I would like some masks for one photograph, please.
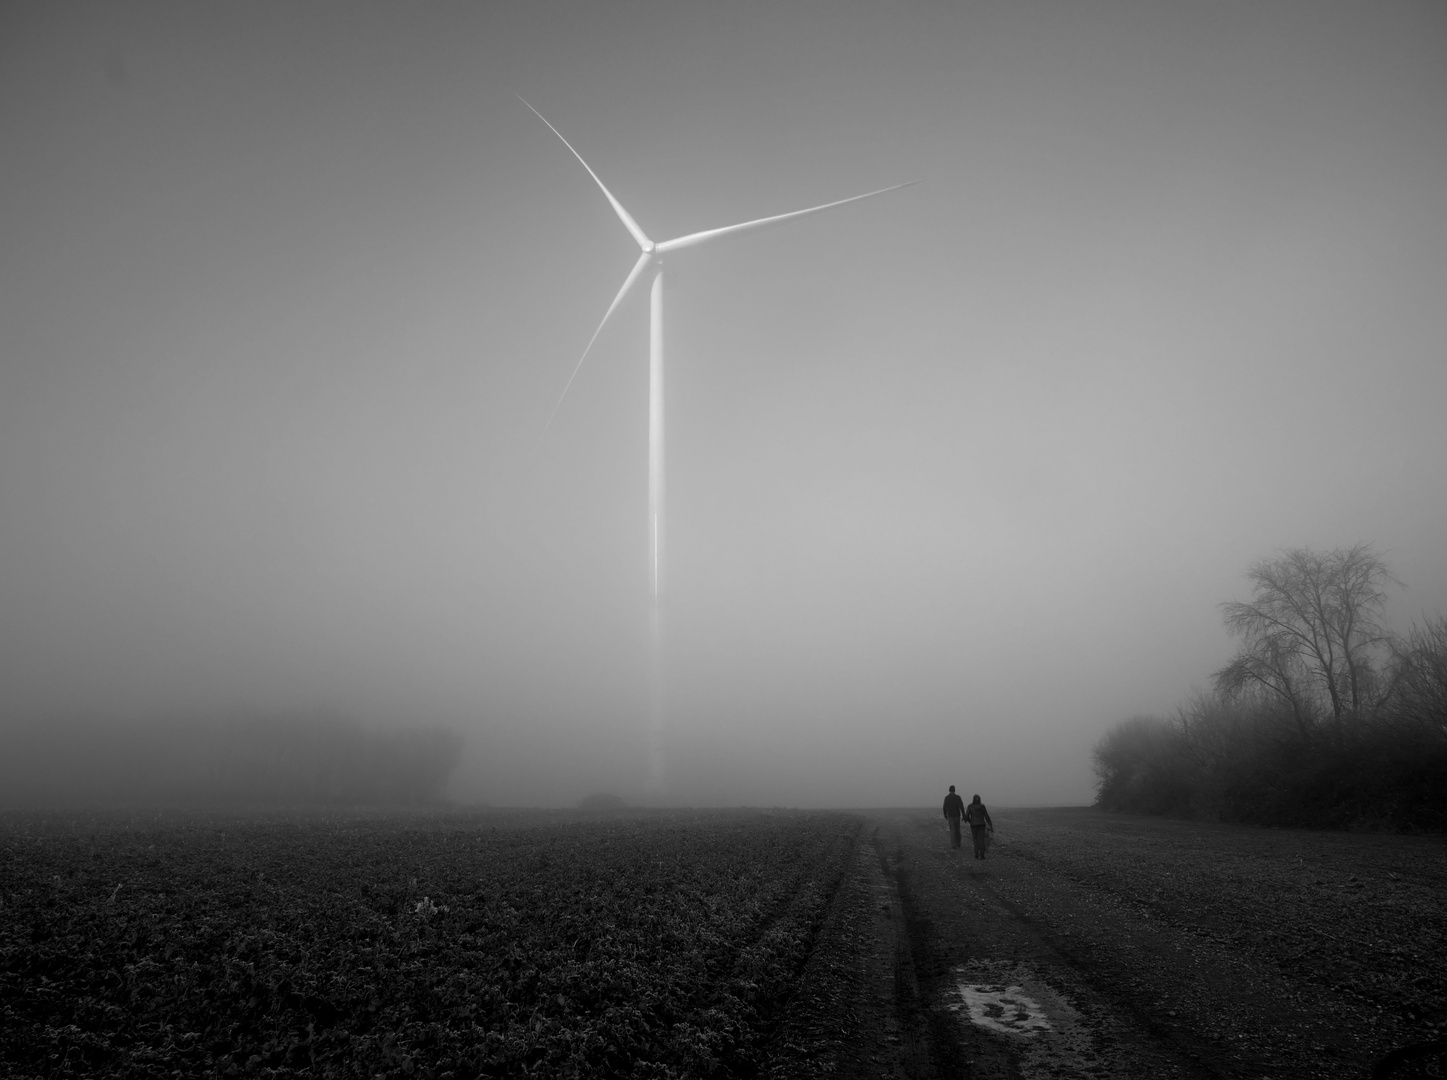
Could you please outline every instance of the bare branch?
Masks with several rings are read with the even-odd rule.
[[[1216,675],[1217,689],[1230,694],[1249,684],[1258,685],[1289,702],[1299,723],[1313,710],[1313,701],[1323,704],[1339,727],[1347,716],[1360,717],[1368,696],[1367,688],[1377,682],[1375,659],[1388,642],[1382,619],[1388,585],[1397,583],[1370,545],[1360,544],[1323,553],[1298,547],[1253,564],[1246,575],[1254,587],[1251,602],[1228,602],[1220,606],[1228,632],[1242,640],[1242,653]]]

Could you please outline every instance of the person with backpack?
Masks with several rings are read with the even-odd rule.
[[[953,849],[961,847],[961,820],[965,813],[965,808],[962,798],[955,791],[955,786],[950,784],[949,793],[944,799],[943,811],[951,837]]]
[[[974,849],[974,858],[984,860],[990,837],[993,833],[993,823],[986,807],[982,802],[979,794],[974,794],[971,802],[964,812],[964,817],[970,824]]]

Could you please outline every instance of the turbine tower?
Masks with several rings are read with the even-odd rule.
[[[652,597],[651,614],[652,665],[650,693],[650,786],[657,793],[663,783],[664,757],[662,741],[664,713],[661,662],[661,628],[664,561],[664,498],[663,261],[664,256],[725,236],[773,225],[907,187],[920,181],[912,181],[800,210],[698,232],[657,243],[651,240],[578,152],[541,113],[519,96],[519,100],[552,130],[593,179],[642,251],[597,327],[574,368],[547,422],[549,428],[572,384],[605,325],[641,277],[651,273],[649,359],[648,563]]]

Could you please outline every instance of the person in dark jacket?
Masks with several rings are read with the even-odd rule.
[[[975,858],[984,859],[989,840],[987,833],[993,834],[993,824],[987,809],[982,802],[979,794],[974,794],[971,803],[965,810],[964,815],[971,827]]]
[[[965,813],[965,808],[963,800],[955,791],[955,785],[950,785],[948,795],[944,798],[943,812],[949,827],[953,848],[961,848],[961,820]]]

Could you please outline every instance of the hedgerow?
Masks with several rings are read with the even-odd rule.
[[[524,822],[502,815],[249,821],[242,818],[138,821],[111,817],[8,816],[0,840],[0,1057],[20,1076],[409,1076],[692,1077],[748,1075],[756,1070],[769,1033],[794,986],[860,825],[847,815],[738,813],[639,814],[603,820],[568,815]]]
[[[1253,586],[1251,601],[1221,604],[1227,628],[1241,643],[1235,658],[1212,675],[1213,692],[1198,694],[1171,717],[1141,716],[1122,721],[1100,738],[1093,751],[1098,806],[1107,809],[1269,825],[1447,831],[1447,619],[1432,617],[1403,636],[1388,632],[1385,621],[1388,586],[1396,581],[1372,547],[1363,544],[1322,552],[1300,547],[1254,563],[1247,575]]]

